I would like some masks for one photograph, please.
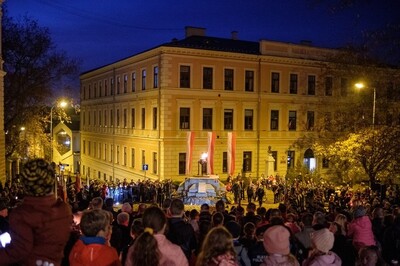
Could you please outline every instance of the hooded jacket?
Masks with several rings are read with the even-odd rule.
[[[355,218],[348,226],[348,236],[352,238],[353,240],[353,244],[355,247],[368,246],[376,245],[375,239],[374,236],[372,229],[372,224],[370,218],[367,216],[362,216],[358,218]]]
[[[339,256],[333,252],[329,252],[327,253],[319,256],[313,257],[315,258],[305,260],[302,265],[305,266],[341,266],[342,264],[342,262]]]
[[[106,266],[120,266],[121,264],[116,249],[107,245],[104,237],[81,237],[75,244],[70,253],[69,258],[69,262],[71,266]]]

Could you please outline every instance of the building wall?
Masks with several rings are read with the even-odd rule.
[[[3,60],[1,54],[2,48],[1,50],[1,45],[2,39],[1,34],[2,24],[1,26],[2,16],[2,8],[3,0],[0,0],[0,182],[4,184],[4,183],[6,179],[6,172],[5,153],[5,149],[4,116],[4,77],[6,73],[4,72],[3,67]]]
[[[213,123],[212,130],[217,136],[215,148],[215,173],[224,177],[222,156],[227,150],[227,136],[228,130],[224,130],[224,109],[234,109],[233,131],[237,134],[237,151],[235,165],[237,174],[242,170],[243,152],[248,151],[252,152],[252,164],[250,173],[254,177],[266,173],[266,163],[269,147],[277,153],[277,168],[275,173],[283,176],[287,170],[286,156],[294,141],[305,134],[306,112],[311,109],[316,112],[315,121],[329,105],[333,104],[338,96],[338,76],[334,80],[334,95],[325,97],[321,81],[323,73],[320,62],[313,58],[282,57],[281,55],[258,55],[193,49],[174,47],[159,47],[81,75],[81,115],[82,173],[93,178],[103,177],[121,180],[125,178],[134,180],[146,178],[157,179],[182,179],[186,176],[179,173],[179,153],[186,153],[186,135],[189,130],[196,134],[193,154],[191,176],[198,173],[198,161],[202,153],[207,151],[207,130],[202,129],[202,108],[213,108]],[[203,89],[202,75],[203,67],[213,67],[213,89]],[[180,88],[180,66],[190,66],[190,88]],[[180,129],[180,111],[181,107],[190,108],[190,129]],[[224,70],[228,68],[234,70],[234,87],[231,92],[224,89]],[[245,90],[245,70],[254,71],[254,90],[250,92]],[[289,94],[289,78],[291,73],[298,74],[298,94]],[[316,95],[307,95],[307,75],[316,75]],[[297,111],[297,127],[295,131],[288,131],[288,111]],[[270,131],[271,110],[279,110],[279,130]],[[246,109],[253,109],[253,130],[245,130],[244,119]],[[279,93],[271,93],[271,72],[279,73]],[[153,88],[154,74],[153,69],[158,66],[158,88]],[[146,68],[146,88],[142,91],[141,71]],[[134,71],[136,75],[136,91],[132,92],[131,78]],[[157,108],[157,126],[153,128],[153,108]],[[110,95],[111,79],[114,80],[116,94]],[[135,108],[135,126],[132,128],[131,109]],[[145,108],[145,128],[142,128],[142,108]],[[127,110],[127,124],[123,123],[123,109]],[[148,164],[150,170],[142,171],[142,163]],[[125,74],[128,80],[125,93],[123,82]],[[109,91],[107,96],[104,95],[105,79]],[[127,151],[126,162],[122,159],[124,147]],[[114,117],[114,126],[110,124],[111,109]],[[301,158],[303,151],[296,151],[296,159]],[[118,109],[119,111],[119,127],[116,123]],[[132,161],[132,149],[134,149],[134,165]],[[118,77],[121,81],[118,94]],[[94,145],[98,151],[93,153]],[[99,93],[100,85],[103,92]],[[156,164],[153,158],[156,154]],[[117,157],[118,146],[120,151]],[[308,52],[313,54],[313,49]]]

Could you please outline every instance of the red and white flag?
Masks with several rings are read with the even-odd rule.
[[[193,149],[195,134],[194,132],[187,132],[187,140],[186,163],[186,172],[185,170],[186,175],[190,175],[191,174],[192,164],[192,157]]]
[[[214,153],[215,147],[216,133],[214,132],[208,132],[208,147],[207,166],[207,174],[211,175],[214,174]]]
[[[228,174],[232,176],[234,175],[235,171],[235,163],[236,145],[236,134],[233,132],[228,132],[228,142],[227,140],[228,148],[227,156],[228,170]]]

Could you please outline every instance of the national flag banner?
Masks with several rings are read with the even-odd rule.
[[[187,132],[187,147],[186,156],[186,169],[185,171],[186,175],[190,175],[191,174],[192,164],[192,159],[193,149],[195,134],[194,132]]]
[[[208,147],[207,166],[207,174],[211,175],[214,174],[214,155],[215,149],[216,133],[214,132],[208,132]]]
[[[236,145],[236,134],[233,132],[228,132],[228,139],[227,143],[228,145],[227,150],[228,156],[227,160],[228,166],[228,174],[232,176],[234,176],[235,170],[235,163]]]

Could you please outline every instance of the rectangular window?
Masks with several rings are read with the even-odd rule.
[[[232,69],[225,69],[224,72],[224,89],[227,90],[233,90],[234,86],[234,70]]]
[[[158,66],[155,66],[153,69],[153,88],[158,88]]]
[[[333,78],[331,77],[325,77],[325,96],[332,96],[333,92]]]
[[[146,164],[145,150],[142,150],[141,154],[142,152],[142,157],[141,155],[142,159],[142,165]]]
[[[135,108],[132,108],[131,111],[131,128],[135,128]]]
[[[145,129],[146,116],[145,112],[145,108],[142,108],[141,111],[141,129]]]
[[[295,166],[295,151],[289,150],[288,149],[287,157],[288,155],[287,160],[287,167],[291,169],[293,169]]]
[[[120,162],[120,147],[121,146],[117,145],[116,158],[116,160],[115,160],[118,165]]]
[[[308,87],[307,94],[310,95],[315,95],[316,85],[316,79],[315,75],[309,75],[308,78]]]
[[[245,91],[252,92],[254,91],[254,71],[248,70],[246,70],[245,73]]]
[[[296,129],[297,112],[295,111],[289,111],[289,120],[288,129],[291,131],[295,131]]]
[[[314,111],[307,111],[307,121],[306,128],[308,131],[312,131],[314,129],[314,125],[315,121]]]
[[[290,74],[290,94],[297,94],[298,88],[298,75],[296,74]]]
[[[98,143],[98,159],[102,159],[102,144],[100,143]]]
[[[212,130],[212,123],[213,109],[211,108],[203,108],[203,130]]]
[[[224,130],[233,130],[233,109],[224,109]]]
[[[279,93],[280,87],[280,73],[274,72],[272,72],[271,75],[271,92],[274,93]]]
[[[109,111],[105,110],[104,111],[104,125],[106,128],[108,124],[106,123],[108,122],[107,119],[107,112]]]
[[[107,148],[107,144],[104,144],[104,160],[107,161],[108,152],[107,154],[108,151]]]
[[[157,152],[153,152],[153,174],[157,174],[158,162]]]
[[[190,129],[190,108],[180,108],[180,129]]]
[[[93,125],[96,126],[97,126],[97,112],[95,111],[93,111]]]
[[[88,124],[90,127],[91,123],[91,111],[88,111]]]
[[[110,127],[113,127],[114,125],[114,114],[113,110],[110,110]]]
[[[345,78],[341,78],[340,89],[341,87],[341,95],[342,97],[346,97],[348,94],[348,80]]]
[[[120,125],[120,110],[119,109],[115,110],[117,111],[116,114],[116,126],[119,127]]]
[[[212,89],[213,87],[213,68],[209,67],[203,67],[203,89]]]
[[[222,172],[225,173],[229,172],[228,171],[228,154],[227,152],[223,152],[222,168]]]
[[[91,141],[88,141],[88,155],[91,156]]]
[[[278,130],[279,130],[279,110],[271,110],[271,114],[270,129],[271,131]]]
[[[180,88],[190,88],[190,66],[187,66],[184,65],[180,66]]]
[[[124,109],[123,112],[123,127],[126,128],[127,128],[127,109]]]
[[[128,75],[126,74],[124,75],[123,88],[123,92],[126,93],[127,93],[127,87],[128,79]]]
[[[108,96],[108,80],[104,80],[104,96]]]
[[[94,83],[94,98],[97,98],[97,83]]]
[[[136,91],[136,72],[133,72],[131,76],[131,91],[134,92]]]
[[[114,78],[111,78],[110,81],[110,85],[111,89],[110,87],[111,90],[110,95],[114,95],[115,89],[115,85]]]
[[[99,84],[99,97],[102,97],[103,96],[102,81],[99,81],[98,86]]]
[[[278,152],[276,151],[271,151],[271,155],[274,159],[274,171],[277,171],[278,159]]]
[[[135,168],[135,149],[133,148],[131,148],[131,167],[134,168]]]
[[[145,90],[146,88],[146,71],[144,68],[142,71],[142,90]]]
[[[178,172],[179,170],[179,175],[185,175],[186,173],[186,153],[179,153],[179,166],[178,164],[179,169]]]
[[[324,126],[325,130],[330,131],[332,127],[332,114],[330,112],[326,112],[324,115]]]
[[[329,168],[329,159],[328,159],[324,157],[322,160],[322,168]]]
[[[91,85],[89,85],[88,88],[88,98],[91,99]]]
[[[252,170],[252,152],[250,151],[244,151],[243,154],[243,172],[251,172]]]
[[[98,111],[98,121],[100,128],[102,125],[102,111]]]
[[[97,142],[94,142],[93,145],[93,157],[96,158],[97,158]]]
[[[124,147],[123,150],[123,165],[126,166],[127,162],[127,147]]]
[[[244,129],[247,130],[253,130],[253,110],[251,109],[245,109],[244,125]]]
[[[119,76],[117,78],[117,94],[120,94],[121,80]]]
[[[157,109],[155,106],[153,109],[153,130],[157,129],[157,124],[158,114]]]
[[[110,162],[113,162],[115,154],[114,153],[114,145],[111,144],[110,147],[110,159],[109,157]]]
[[[84,139],[82,144],[83,148],[83,154],[86,154],[86,142]]]

